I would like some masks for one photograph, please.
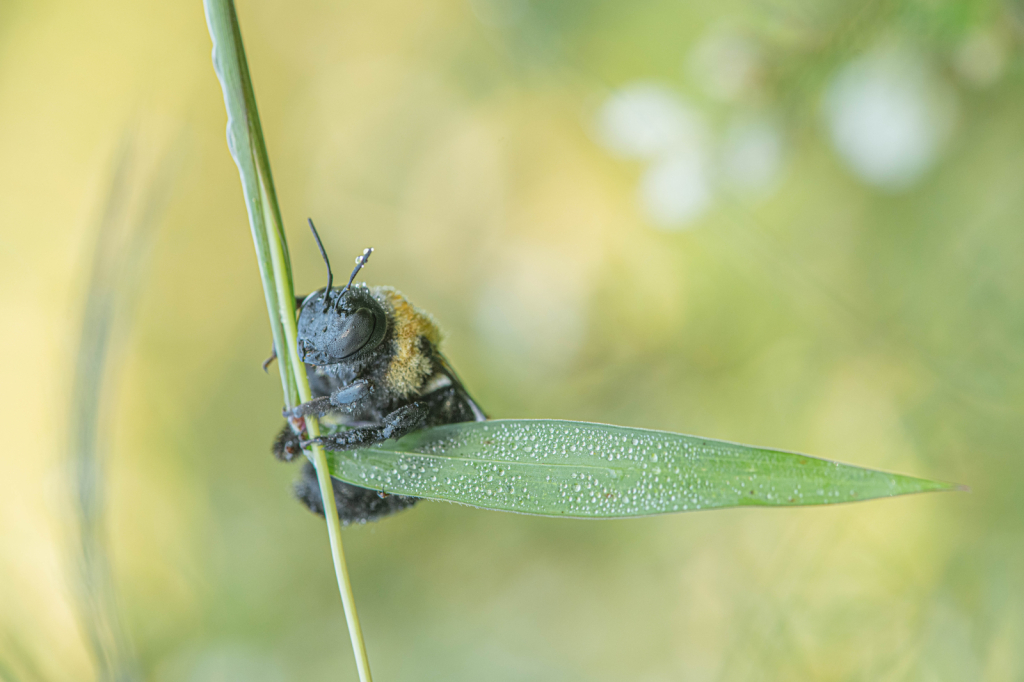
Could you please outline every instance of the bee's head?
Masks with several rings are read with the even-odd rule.
[[[356,361],[365,358],[381,345],[387,330],[387,318],[383,307],[372,295],[365,285],[353,287],[352,282],[371,254],[373,249],[366,249],[356,261],[356,266],[346,286],[338,291],[332,288],[333,275],[324,249],[311,220],[310,225],[328,269],[328,286],[304,298],[300,309],[297,326],[299,356],[304,363],[319,366]]]

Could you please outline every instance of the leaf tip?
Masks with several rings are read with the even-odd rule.
[[[924,479],[919,479],[921,486],[920,492],[972,492],[970,487],[962,484]]]

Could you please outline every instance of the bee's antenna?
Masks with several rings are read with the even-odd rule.
[[[307,218],[317,245],[328,270],[328,281],[324,296],[324,307],[326,310],[333,282],[333,275],[327,254],[323,246],[320,238],[311,218]]]
[[[347,285],[342,291],[342,294],[349,289],[356,275],[362,268],[365,265],[373,251],[373,248],[366,248],[360,256],[356,258],[356,266],[351,275]]]

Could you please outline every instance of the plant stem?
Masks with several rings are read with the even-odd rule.
[[[298,355],[295,304],[289,257],[278,204],[235,9],[232,0],[203,0],[207,21],[213,44],[213,64],[222,85],[228,117],[227,135],[229,148],[239,170],[271,324],[274,346],[277,350],[285,405],[291,408],[312,398],[304,368]],[[313,445],[310,457],[316,469],[324,508],[335,571],[361,682],[371,682],[368,660],[355,606],[342,546],[341,531],[325,451],[318,445]],[[310,439],[319,436],[319,424],[315,418],[307,417],[304,422]]]

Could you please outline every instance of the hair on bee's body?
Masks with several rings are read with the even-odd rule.
[[[300,357],[305,364],[313,398],[285,414],[291,417],[314,415],[347,429],[315,440],[331,451],[363,447],[430,426],[486,419],[440,351],[441,333],[433,317],[413,305],[393,287],[352,284],[354,277],[373,251],[365,250],[345,287],[333,289],[329,261],[310,220],[311,228],[329,271],[328,286],[303,298],[298,314],[298,342]],[[336,506],[343,523],[365,523],[414,505],[419,498],[390,494],[345,483],[332,478]],[[310,510],[323,515],[323,504],[314,467],[307,461],[295,489],[296,495]],[[291,461],[301,452],[302,440],[287,423],[274,442],[273,452],[280,460]]]
[[[363,364],[331,364],[312,368],[312,374],[321,377],[330,377],[347,380],[359,369],[370,373],[379,380],[388,393],[400,397],[407,397],[417,393],[434,370],[433,355],[441,341],[441,333],[432,316],[412,305],[400,292],[389,286],[368,287],[362,284],[354,289],[364,290],[383,308],[387,326],[382,342],[389,352],[372,358]]]

